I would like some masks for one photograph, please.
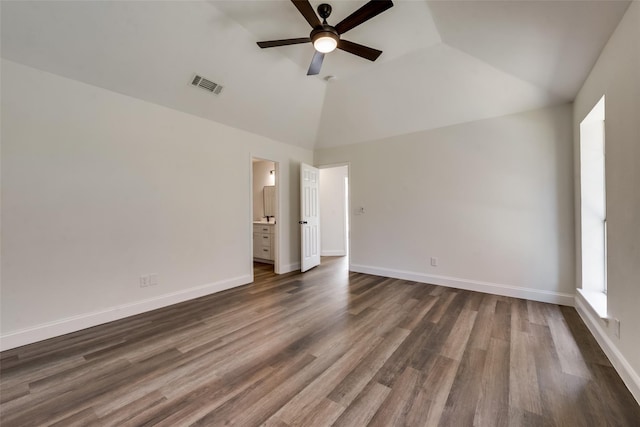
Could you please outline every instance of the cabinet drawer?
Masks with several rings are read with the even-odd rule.
[[[266,247],[270,247],[271,245],[272,235],[270,234],[260,234],[259,233],[258,238],[261,243],[261,246]]]
[[[254,233],[263,233],[272,234],[273,226],[274,225],[269,225],[253,224],[253,229]]]
[[[269,247],[261,247],[259,248],[255,248],[254,251],[254,257],[270,260],[272,259],[271,254],[271,248]]]
[[[271,234],[255,233],[253,234],[254,246],[267,247],[271,246],[272,238],[273,238]]]

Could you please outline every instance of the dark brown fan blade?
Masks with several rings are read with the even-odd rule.
[[[340,39],[338,43],[337,48],[369,60],[374,61],[379,57],[382,51],[375,49],[362,45],[345,40]]]
[[[390,0],[371,0],[339,23],[334,27],[339,34],[343,34],[355,27],[385,11],[393,6],[393,2]]]
[[[320,20],[318,16],[311,5],[308,0],[292,0],[292,2],[299,11],[304,17],[310,25],[314,28],[322,25]]]
[[[325,54],[320,52],[316,51],[311,62],[307,75],[315,75],[319,74]]]
[[[304,38],[286,39],[280,40],[266,41],[256,42],[260,48],[266,48],[297,44],[306,43],[311,41],[309,37]]]

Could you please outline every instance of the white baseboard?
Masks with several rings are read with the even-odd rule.
[[[346,255],[346,251],[344,250],[322,250],[321,252],[321,256],[344,256]]]
[[[131,303],[125,304],[94,312],[79,315],[46,323],[0,336],[0,351],[3,351],[95,326],[171,305],[222,291],[252,282],[251,275],[244,275],[238,277],[218,282],[195,287]]]
[[[455,288],[480,292],[504,296],[527,299],[537,301],[570,306],[574,306],[574,294],[570,294],[515,286],[442,276],[391,269],[374,267],[354,264],[350,264],[350,271],[394,278],[438,285]]]
[[[295,263],[288,264],[284,264],[280,267],[283,269],[279,272],[279,274],[283,274],[295,271],[299,271],[302,265],[298,262]]]
[[[582,295],[578,293],[575,298],[575,306],[577,311],[589,330],[611,362],[613,366],[638,403],[640,404],[640,376],[633,368],[626,359],[620,352],[605,330],[605,326],[608,320],[599,318],[590,307]]]

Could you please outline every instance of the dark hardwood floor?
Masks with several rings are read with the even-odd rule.
[[[394,426],[640,426],[640,408],[573,308],[347,272],[342,258],[332,258],[305,274],[274,275],[271,267],[256,265],[256,283],[2,353],[0,377],[1,426],[181,426],[256,425],[281,426]]]

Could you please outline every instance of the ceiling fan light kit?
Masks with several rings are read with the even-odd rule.
[[[314,47],[318,52],[325,53],[329,53],[336,49],[339,40],[339,36],[332,27],[326,26],[328,29],[324,29],[313,30],[310,37]]]
[[[258,42],[258,47],[265,48],[312,42],[315,51],[307,75],[315,75],[319,74],[325,54],[333,51],[337,48],[369,60],[374,61],[379,57],[382,51],[341,39],[341,35],[383,12],[393,6],[392,0],[371,0],[359,9],[354,12],[335,26],[331,26],[326,22],[332,11],[331,5],[324,3],[319,5],[316,14],[308,0],[291,0],[294,5],[313,28],[308,38],[298,38]],[[322,18],[322,22],[318,19],[318,15]]]

